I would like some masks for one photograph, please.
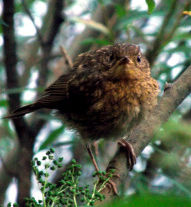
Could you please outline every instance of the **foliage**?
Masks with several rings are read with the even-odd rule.
[[[191,205],[191,199],[189,199],[185,197],[178,197],[174,195],[169,195],[151,194],[145,194],[141,195],[131,196],[127,199],[120,199],[106,205],[104,205],[104,207],[108,207],[112,206],[113,207],[131,207],[131,206],[135,207],[139,207],[143,206],[148,207],[181,207],[190,207]]]
[[[62,167],[63,157],[56,159],[54,154],[55,152],[54,148],[50,148],[42,158],[40,161],[39,158],[35,157],[32,162],[32,168],[38,183],[42,196],[42,200],[36,200],[34,197],[30,198],[25,198],[25,207],[58,207],[65,206],[70,207],[75,206],[73,207],[86,206],[94,206],[95,201],[101,201],[105,199],[101,192],[109,182],[113,175],[113,171],[111,169],[111,173],[99,172],[94,172],[93,177],[97,176],[93,184],[93,189],[91,189],[89,185],[80,186],[80,182],[79,182],[81,174],[81,165],[77,164],[77,162],[73,159],[71,164],[65,171],[62,175],[61,180],[56,184],[50,182],[50,177],[53,172]],[[11,207],[11,202],[6,207]],[[15,203],[13,206],[14,207],[19,205]]]
[[[155,7],[155,3],[154,0],[146,0],[146,2],[148,6],[148,12],[150,15],[153,11]]]

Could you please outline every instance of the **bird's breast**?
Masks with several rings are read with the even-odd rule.
[[[131,117],[135,117],[139,114],[140,110],[140,102],[139,97],[140,95],[135,92],[134,88],[129,88],[128,84],[126,83],[115,83],[109,82],[104,85],[102,93],[102,95],[92,106],[90,112],[94,110],[94,113],[98,113],[102,114],[102,113],[106,116],[118,119],[120,120],[122,116],[123,121],[126,119],[130,121]]]
[[[133,124],[137,122],[141,113],[142,109],[142,105],[146,104],[151,105],[154,99],[156,103],[156,97],[158,93],[155,92],[153,84],[149,85],[152,81],[148,81],[146,84],[145,81],[125,82],[117,82],[105,81],[100,85],[98,84],[91,92],[87,92],[84,102],[87,102],[86,108],[79,112],[75,111],[75,113],[68,113],[67,120],[79,131],[82,136],[92,139],[118,137],[123,135],[131,128]],[[88,100],[88,96],[91,100]]]

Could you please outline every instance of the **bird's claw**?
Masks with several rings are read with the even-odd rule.
[[[115,182],[114,182],[111,180],[109,180],[107,184],[110,191],[112,189],[114,193],[114,194],[118,196],[119,195],[118,192]]]
[[[125,149],[128,163],[129,170],[131,171],[133,168],[133,167],[136,163],[136,155],[133,148],[131,144],[129,143],[124,139],[120,139],[118,142],[118,143],[120,146],[121,147]]]

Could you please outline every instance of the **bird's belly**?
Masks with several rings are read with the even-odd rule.
[[[94,140],[102,138],[116,138],[124,135],[135,121],[137,118],[140,111],[140,106],[137,100],[132,101],[128,101],[125,99],[117,100],[117,102],[110,101],[105,99],[97,102],[85,111],[81,113],[71,113],[65,114],[64,119],[71,127],[75,129],[80,133],[83,138],[88,139]]]

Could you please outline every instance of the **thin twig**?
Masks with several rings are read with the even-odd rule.
[[[63,46],[60,46],[60,50],[62,54],[66,64],[69,68],[70,69],[72,69],[73,65],[72,59],[71,59],[66,50]]]
[[[43,43],[43,40],[40,29],[38,27],[36,24],[34,19],[31,13],[26,4],[25,0],[21,0],[23,7],[25,11],[31,20],[31,22],[32,22],[34,27],[35,27],[37,34],[38,39],[42,47]]]
[[[172,27],[170,31],[167,35],[164,35],[164,41],[165,45],[164,43],[165,46],[167,42],[168,44],[168,42],[173,36],[176,30],[180,24],[180,22],[182,18],[182,12],[187,8],[190,3],[188,2],[187,1],[184,5],[184,6],[180,11],[176,18],[176,20]]]
[[[151,66],[151,68],[153,64],[160,51],[164,38],[165,32],[167,27],[168,29],[169,25],[169,22],[171,18],[176,10],[177,5],[178,1],[177,0],[173,0],[173,3],[172,1],[171,6],[168,12],[164,18],[163,22],[157,35],[157,36],[154,41],[152,45],[153,45],[152,49],[148,50],[146,55],[148,59]]]

